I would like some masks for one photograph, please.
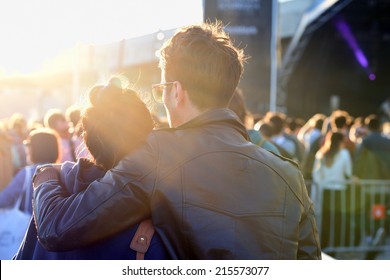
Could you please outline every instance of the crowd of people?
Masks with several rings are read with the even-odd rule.
[[[31,122],[18,113],[0,123],[0,208],[12,207],[20,196],[28,202],[23,210],[34,215],[22,244],[14,259],[127,259],[136,258],[139,246],[147,244],[147,252],[143,257],[148,259],[321,259],[321,246],[316,224],[314,205],[309,197],[312,191],[304,179],[335,189],[345,188],[341,181],[353,179],[390,179],[390,133],[385,128],[390,126],[375,114],[355,118],[340,109],[328,115],[316,114],[307,121],[278,112],[268,112],[263,116],[252,114],[246,109],[244,94],[237,86],[243,71],[244,52],[234,46],[219,24],[203,24],[182,28],[162,47],[160,65],[162,72],[162,82],[153,86],[153,98],[164,104],[167,115],[166,128],[156,129],[155,119],[134,90],[123,87],[119,79],[113,78],[105,85],[95,86],[89,93],[90,105],[86,108],[71,107],[64,113],[58,110],[49,110],[41,122]],[[132,241],[143,221],[152,221],[153,237]],[[30,191],[26,194],[21,187],[30,173]]]
[[[244,96],[241,90],[237,89],[229,106],[240,118],[247,128],[252,142],[274,153],[279,154],[298,163],[305,179],[322,183],[326,181],[338,181],[347,180],[353,177],[364,179],[390,179],[390,134],[388,129],[390,122],[382,118],[380,114],[371,114],[367,116],[352,117],[347,111],[337,110],[328,115],[322,114],[316,114],[306,121],[301,118],[294,118],[280,112],[268,112],[263,116],[251,114],[245,107]]]
[[[329,246],[330,234],[333,230],[332,246],[340,246],[340,240],[349,241],[351,235],[355,234],[355,246],[361,235],[359,226],[363,223],[358,215],[361,206],[361,194],[359,189],[354,190],[354,199],[348,187],[361,184],[362,180],[390,180],[390,135],[386,129],[390,124],[385,115],[379,113],[354,118],[347,111],[337,110],[328,115],[316,114],[307,121],[289,117],[282,113],[269,112],[262,117],[252,115],[246,110],[242,91],[238,90],[229,107],[236,112],[242,122],[246,124],[252,142],[268,150],[281,155],[298,163],[305,179],[307,188],[316,208],[317,220],[321,222],[321,245],[323,249]],[[378,200],[377,195],[372,189],[371,195],[363,198],[373,204],[389,200],[386,196]],[[382,229],[375,228],[370,230],[370,240],[374,240]],[[338,231],[334,225],[340,225],[343,219],[346,224],[344,231]],[[353,227],[355,232],[351,233],[350,221],[345,220],[355,218]],[[365,205],[367,214],[371,211],[371,206]],[[354,207],[355,214],[343,209],[350,209]],[[370,219],[374,219],[364,217],[366,224],[370,223]],[[351,207],[351,200],[355,200]]]

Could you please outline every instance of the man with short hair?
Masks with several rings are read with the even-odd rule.
[[[362,142],[358,145],[354,162],[354,174],[360,178],[365,179],[390,179],[389,169],[390,171],[390,139],[389,139],[382,135],[382,127],[379,116],[372,114],[365,118],[364,123],[368,129],[368,135],[363,138]]]
[[[265,116],[264,121],[270,125],[273,130],[273,134],[271,138],[272,141],[276,146],[283,156],[300,163],[303,157],[304,151],[304,147],[302,143],[300,143],[296,136],[286,133],[285,129],[286,123],[286,115],[282,113],[278,112],[268,112]]]
[[[135,151],[124,158],[101,179],[90,184],[86,190],[75,195],[68,196],[59,185],[57,171],[52,167],[46,167],[36,174],[34,208],[36,223],[41,243],[49,250],[67,250],[83,246],[104,238],[146,218],[151,216],[156,230],[173,259],[320,259],[321,255],[318,235],[312,204],[308,196],[302,175],[295,164],[272,154],[249,142],[247,132],[234,113],[226,108],[240,79],[243,69],[244,53],[232,45],[231,41],[218,24],[204,24],[185,27],[178,31],[162,48],[160,65],[162,72],[161,84],[153,85],[154,98],[163,102],[167,112],[170,128],[153,131],[146,142]]]
[[[345,147],[349,152],[352,159],[355,155],[355,143],[350,139],[349,134],[349,124],[351,121],[351,117],[348,113],[348,112],[341,110],[337,110],[333,112],[332,113],[330,117],[330,122],[331,130],[334,132],[339,132],[343,134],[344,136],[344,143]]]

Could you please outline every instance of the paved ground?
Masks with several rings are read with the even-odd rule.
[[[390,252],[386,252],[382,253],[378,255],[377,256],[375,259],[376,260],[390,260]]]
[[[375,258],[377,260],[390,260],[390,249],[384,252],[379,253]],[[387,237],[385,241],[385,244],[390,247],[390,237]]]
[[[358,250],[350,252],[342,252],[336,253],[331,256],[323,252],[322,255],[322,259],[325,260],[380,260],[390,260],[390,236],[387,237],[383,236],[383,240],[378,243],[382,248],[382,252],[371,252],[367,253],[366,251],[359,252]]]

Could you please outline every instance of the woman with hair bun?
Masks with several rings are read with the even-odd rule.
[[[59,167],[64,192],[77,193],[86,188],[92,182],[104,176],[107,170],[115,166],[122,157],[131,152],[145,139],[155,126],[149,111],[145,105],[139,98],[136,92],[130,89],[122,88],[120,80],[113,77],[106,86],[99,85],[92,88],[89,94],[90,105],[82,113],[81,122],[83,130],[83,139],[93,159],[80,158],[77,163],[66,162]],[[50,252],[45,250],[37,240],[37,233],[34,222],[32,220],[25,239],[15,259],[90,259],[94,260],[101,259],[135,259],[139,257],[136,251],[130,248],[130,244],[136,232],[138,225],[132,227],[89,246],[76,250],[61,252]],[[143,258],[148,259],[167,259],[167,253],[158,236],[154,234],[151,240],[146,240],[150,246]]]

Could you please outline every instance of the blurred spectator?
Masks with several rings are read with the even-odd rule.
[[[236,113],[240,120],[245,126],[247,130],[251,142],[267,150],[277,154],[280,154],[276,146],[266,139],[263,136],[258,130],[254,129],[248,125],[248,117],[249,113],[245,105],[245,101],[242,90],[237,87],[230,101],[229,108]]]
[[[282,155],[277,146],[272,140],[273,133],[273,129],[271,125],[262,121],[260,121],[256,123],[252,133],[249,133],[250,139],[251,137],[252,142],[257,141],[258,145],[262,146],[263,148],[272,152],[279,155]],[[258,134],[261,138],[255,138]]]
[[[291,159],[294,159],[294,157],[296,150],[296,146],[294,142],[288,138],[286,136],[284,132],[285,126],[285,115],[281,113],[277,113],[269,112],[265,115],[264,121],[268,123],[272,126],[273,130],[273,134],[272,138],[273,142],[284,150],[287,154],[286,156]],[[285,153],[281,151],[282,155]]]
[[[361,143],[363,138],[367,136],[368,132],[368,130],[364,124],[364,117],[356,117],[350,129],[349,133],[349,137],[354,144],[355,144],[355,147]]]
[[[69,107],[68,107],[65,112],[65,116],[67,120],[70,123],[71,127],[70,127],[72,134],[79,123],[81,118],[81,109],[77,106],[73,105]]]
[[[383,125],[383,134],[385,137],[390,139],[390,122],[385,122]]]
[[[322,137],[322,129],[324,121],[326,118],[326,116],[322,114],[314,114],[316,115],[312,116],[300,130],[298,134],[298,138],[303,144],[304,142],[305,150],[310,152],[312,144],[316,141],[321,137]]]
[[[368,129],[368,135],[364,137],[360,145],[358,146],[355,158],[354,167],[354,174],[360,178],[367,179],[390,179],[390,139],[382,135],[380,119],[377,115],[372,114],[367,117],[364,122]]]
[[[330,232],[336,230],[336,227],[332,228],[331,215],[335,221],[334,225],[338,225],[340,223],[341,215],[341,203],[343,203],[341,199],[341,191],[346,190],[346,184],[342,182],[349,179],[352,177],[352,161],[349,152],[345,148],[344,135],[340,132],[330,132],[326,135],[326,139],[323,147],[317,152],[312,174],[315,185],[312,189],[311,196],[315,206],[318,215],[322,216],[321,223],[321,247],[324,248],[329,245]],[[341,235],[347,233],[343,232],[335,235],[335,241],[333,245],[339,244]],[[334,195],[335,199],[333,205],[331,205],[331,195]]]
[[[56,131],[60,137],[61,140],[60,145],[60,162],[70,161],[75,162],[76,160],[76,155],[75,150],[76,144],[72,138],[72,136],[69,130],[70,130],[69,124],[66,120],[64,115],[61,111],[54,109],[50,109],[46,114],[44,118],[44,122],[45,126],[52,129]]]
[[[344,135],[345,147],[350,153],[351,157],[355,156],[354,155],[355,149],[355,143],[350,140],[349,135],[349,127],[352,121],[352,117],[345,111],[340,110],[336,110],[331,114],[330,118],[330,122],[331,130],[334,132],[339,132],[343,134]]]
[[[352,177],[352,160],[348,152],[345,147],[344,136],[341,132],[329,132],[326,137],[325,143],[316,154],[313,170],[313,179],[318,186],[326,186],[326,188],[337,189],[344,189],[346,185],[334,183],[328,184],[330,182],[334,182],[347,180]]]
[[[12,140],[10,136],[8,135],[6,127],[6,121],[4,120],[5,121],[0,121],[0,191],[10,182],[13,176],[12,151]]]
[[[301,128],[304,126],[305,122],[303,119],[299,118],[297,118],[287,117],[286,122],[286,133],[297,136]]]
[[[296,137],[285,132],[286,118],[285,114],[282,113],[268,112],[263,120],[270,123],[273,129],[274,134],[271,139],[276,144],[278,149],[282,155],[288,158],[296,161],[299,163],[303,159],[304,149],[303,144],[299,142],[299,141]]]
[[[254,113],[251,115],[253,122],[253,124],[255,124],[263,119],[263,116],[260,114]]]
[[[11,138],[13,143],[12,146],[13,170],[14,174],[15,174],[22,168],[26,165],[26,154],[24,149],[23,142],[26,138],[28,133],[27,128],[27,122],[24,116],[20,114],[16,113],[11,116],[8,122],[8,133]]]
[[[380,109],[381,117],[382,122],[389,122],[390,120],[390,97],[387,97],[385,101],[380,105]]]
[[[315,156],[317,152],[323,144],[323,140],[322,129],[324,121],[326,118],[326,116],[322,114],[315,114],[301,129],[298,135],[298,139],[304,144],[305,148],[305,152],[301,167],[302,172],[305,179],[312,179],[312,173]]]
[[[80,120],[81,120],[81,109],[74,105],[69,107],[66,111],[65,115],[67,120],[70,125],[69,131],[71,136],[70,136],[74,144],[74,147],[75,151],[74,151],[76,159],[81,158],[92,158],[82,138],[83,130]]]
[[[43,123],[35,120],[29,120],[28,123],[28,127],[29,133],[34,130],[39,128],[43,128],[44,127]]]
[[[38,165],[49,163],[55,163],[58,161],[59,153],[59,139],[55,131],[44,128],[38,129],[31,132],[25,143],[27,147],[28,161],[29,165],[21,169],[12,180],[9,184],[0,194],[0,207],[7,208],[12,208],[21,194],[23,197],[21,204],[22,209],[21,210],[25,212],[32,213],[32,177]],[[23,188],[26,179],[31,181],[29,182],[30,188],[23,194]],[[29,176],[25,174],[29,174]]]
[[[372,114],[364,119],[364,124],[366,127],[368,132],[366,136],[364,136],[361,142],[357,147],[354,163],[354,174],[362,179],[386,180],[390,179],[390,139],[382,135],[382,129],[380,117],[374,114]],[[368,241],[372,240],[372,244],[377,244],[383,240],[385,230],[383,227],[387,228],[387,226],[382,224],[380,220],[371,220],[370,225],[366,222],[365,231],[369,236]],[[370,193],[366,193],[363,208],[364,206],[368,214],[373,208],[375,204],[388,204],[389,199],[388,195],[381,196],[378,192],[374,192],[370,191]],[[374,259],[378,251],[375,250],[368,253],[366,257],[368,259]]]

